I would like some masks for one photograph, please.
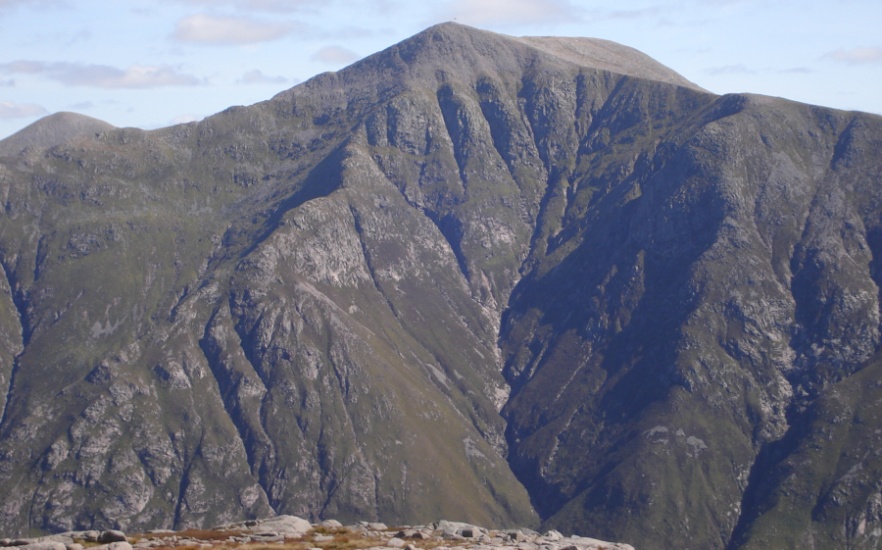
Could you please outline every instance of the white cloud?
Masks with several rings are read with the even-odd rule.
[[[9,79],[5,80],[0,80],[0,87],[15,87],[15,80],[13,79]]]
[[[313,60],[332,65],[343,65],[351,63],[359,59],[359,55],[352,51],[339,46],[329,46],[321,49],[312,56]]]
[[[288,81],[285,77],[279,76],[269,76],[264,74],[259,70],[252,70],[245,73],[237,82],[241,84],[282,84]]]
[[[184,74],[169,66],[156,66],[134,65],[124,69],[103,65],[91,65],[62,62],[49,63],[29,60],[18,60],[0,65],[0,72],[11,74],[30,74],[41,75],[69,86],[86,86],[111,89],[124,88],[134,88],[141,89],[168,86],[186,86],[200,84],[200,80],[191,75]]]
[[[882,64],[882,48],[874,47],[863,47],[861,48],[855,48],[848,50],[842,49],[838,49],[823,56],[824,58],[843,63],[852,65],[871,64]]]
[[[39,105],[30,103],[19,103],[8,101],[2,101],[0,104],[0,119],[21,118],[28,118],[47,114],[48,112],[45,108]]]
[[[293,30],[291,25],[257,20],[245,17],[216,16],[204,14],[196,14],[179,19],[173,34],[174,39],[184,42],[219,45],[234,45],[251,44],[276,40],[282,38]]]
[[[164,86],[191,85],[199,84],[199,80],[191,75],[182,74],[167,66],[150,66],[134,65],[123,71],[116,68],[91,66],[96,68],[68,78],[68,83],[79,85],[88,85],[109,88],[151,88]]]
[[[571,22],[578,18],[576,9],[566,0],[453,0],[440,10],[439,16],[443,19],[454,20],[471,25],[482,26],[487,26],[499,24],[521,24],[544,23]]]

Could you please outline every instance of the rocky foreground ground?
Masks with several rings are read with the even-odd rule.
[[[0,548],[15,548],[19,550],[68,550],[205,549],[209,548],[253,550],[359,550],[365,549],[430,550],[486,550],[495,549],[518,550],[633,550],[633,546],[577,536],[565,536],[553,530],[543,534],[527,529],[487,529],[469,524],[443,520],[429,525],[391,527],[381,523],[362,522],[346,526],[334,520],[313,524],[299,517],[282,516],[219,526],[212,529],[177,531],[160,530],[141,534],[127,534],[117,530],[99,531],[75,531],[41,537],[16,539],[0,538]]]

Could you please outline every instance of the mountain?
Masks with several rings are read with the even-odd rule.
[[[82,137],[96,134],[113,129],[112,125],[100,120],[80,114],[67,112],[60,112],[45,117],[33,124],[0,142],[0,156],[14,156],[29,148],[36,150],[46,149]]]
[[[202,121],[149,132],[73,123],[79,131],[37,131],[68,124],[49,120],[21,132],[45,137],[0,141],[0,388],[0,531],[209,526],[274,513],[416,524],[442,517],[493,526],[529,525],[652,547],[717,548],[792,547],[875,547],[882,528],[879,289],[882,248],[882,118],[747,94],[713,95],[633,49],[595,39],[511,37],[444,23],[336,73],[325,73],[257,105],[232,108]]]

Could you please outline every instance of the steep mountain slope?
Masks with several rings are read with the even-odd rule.
[[[795,459],[790,454],[805,436],[821,447],[825,438],[813,427],[820,402],[844,400],[856,406],[864,401],[843,391],[842,380],[868,366],[879,348],[878,273],[876,269],[880,163],[861,152],[875,150],[882,135],[879,117],[841,113],[761,98],[723,97],[647,147],[630,138],[615,147],[621,161],[610,161],[607,153],[587,155],[574,163],[593,176],[572,178],[566,204],[560,208],[548,250],[515,289],[502,331],[507,376],[515,390],[504,412],[509,421],[513,467],[526,484],[548,526],[612,533],[638,544],[650,544],[647,522],[666,540],[683,541],[696,548],[725,546],[735,530],[736,542],[763,540],[757,547],[838,546],[844,542],[847,521],[833,527],[820,518],[821,495],[837,478],[833,470],[877,463],[873,453],[849,451],[832,442],[823,458]],[[848,522],[878,525],[878,517],[862,510],[877,497],[846,481],[838,506],[848,506]],[[782,511],[779,482],[801,485],[801,495]],[[882,441],[876,436],[850,444],[877,449]]]
[[[132,528],[205,525],[270,513],[416,523],[444,517],[491,525],[536,524],[640,545],[706,548],[796,545],[874,547],[881,520],[875,378],[879,350],[880,150],[881,118],[748,95],[714,96],[632,49],[599,40],[507,37],[445,23],[336,73],[324,74],[258,105],[233,108],[203,121],[151,132],[93,127],[26,148],[0,141],[0,386],[0,486],[0,522],[3,532],[97,526]]]

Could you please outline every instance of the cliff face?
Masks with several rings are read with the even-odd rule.
[[[0,524],[5,532],[99,526],[145,529],[216,524],[269,513],[419,523],[442,517],[492,525],[535,524],[636,544],[685,544],[701,548],[799,544],[871,546],[882,521],[878,394],[880,209],[882,119],[756,96],[709,94],[638,52],[612,43],[583,39],[515,39],[446,23],[338,72],[319,76],[259,105],[233,108],[200,122],[149,132],[113,128],[68,116],[44,120],[0,146],[0,388],[0,486]]]
[[[880,119],[751,97],[723,97],[642,148],[629,139],[618,150],[621,160],[598,170],[609,158],[605,153],[589,154],[581,161],[591,177],[577,177],[563,197],[547,252],[516,287],[502,326],[505,372],[515,391],[503,412],[509,421],[513,468],[526,483],[547,523],[568,531],[586,526],[641,540],[648,521],[670,541],[688,532],[695,547],[725,546],[734,533],[736,542],[761,540],[763,548],[849,540],[879,521],[872,509],[871,474],[851,479],[874,461],[879,436],[869,437],[858,410],[871,405],[854,391],[871,391],[851,377],[873,377],[879,344],[878,271],[879,161],[857,160],[880,145]],[[828,492],[842,490],[842,498],[831,501]],[[588,215],[572,215],[582,203]]]

